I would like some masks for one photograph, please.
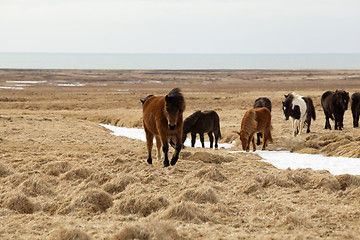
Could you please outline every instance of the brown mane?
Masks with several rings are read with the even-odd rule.
[[[256,132],[257,126],[256,118],[256,114],[254,108],[250,108],[245,114],[242,120],[241,126],[241,130],[246,132],[249,134]]]

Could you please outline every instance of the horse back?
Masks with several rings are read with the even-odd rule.
[[[149,131],[156,135],[159,135],[158,128],[159,123],[157,123],[157,121],[164,122],[164,125],[167,126],[167,122],[166,117],[164,111],[165,104],[165,100],[164,97],[154,96],[150,96],[143,104],[143,123],[145,128]]]
[[[265,97],[261,97],[257,99],[256,99],[253,106],[254,110],[256,108],[266,107],[271,113],[271,103],[270,99],[269,99]]]
[[[260,108],[257,108],[255,109],[257,126],[257,131],[262,131],[265,129],[270,129],[271,127],[271,113],[268,108],[264,107]]]
[[[307,116],[313,118],[315,121],[316,119],[316,115],[315,110],[312,99],[309,97],[303,97],[304,101],[306,102],[307,108]]]
[[[323,107],[324,108],[328,107],[329,106],[330,106],[332,95],[333,97],[334,93],[333,91],[327,91],[324,93],[323,94],[321,98],[321,104]]]
[[[211,110],[207,110],[209,111],[205,111],[201,112],[201,113],[195,124],[195,131],[201,133],[206,133],[211,131],[216,132],[218,131],[219,127],[219,118],[218,114],[215,111]]]

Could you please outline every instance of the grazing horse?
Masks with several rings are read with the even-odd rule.
[[[253,108],[257,108],[266,107],[271,113],[271,103],[270,99],[269,99],[265,97],[261,97],[257,99],[256,99],[254,103]],[[257,140],[256,144],[259,145],[260,145],[260,140],[262,136],[262,135],[259,131],[257,134]]]
[[[158,155],[158,159],[161,159],[161,154],[160,150],[161,146],[164,153],[164,168],[169,166],[168,152],[170,139],[176,139],[175,152],[171,160],[171,165],[175,165],[178,159],[182,144],[183,114],[185,107],[185,100],[179,88],[174,88],[165,96],[154,96],[150,95],[141,101],[143,105],[143,125],[146,135],[146,140],[148,152],[148,157],[147,162],[152,165],[152,159],[151,154],[154,136],[155,136]]]
[[[272,142],[271,129],[271,112],[265,107],[262,108],[250,108],[245,114],[242,120],[240,132],[236,132],[240,137],[242,145],[242,149],[246,151],[250,151],[250,143],[252,142],[253,147],[253,151],[256,151],[256,146],[254,140],[254,134],[261,131],[264,137],[262,149],[264,151],[268,140],[269,141]]]
[[[328,91],[323,94],[321,98],[321,104],[326,118],[325,129],[330,129],[331,131],[331,126],[329,120],[329,118],[333,120],[335,120],[335,130],[342,130],[343,126],[343,119],[344,113],[347,109],[348,107],[349,97],[349,93],[345,91],[341,90],[336,90],[335,92],[331,91]]]
[[[201,143],[203,148],[205,147],[204,142],[204,133],[208,134],[210,142],[210,148],[213,148],[213,142],[214,140],[213,133],[215,137],[215,148],[218,148],[218,139],[221,138],[220,126],[220,122],[218,114],[214,111],[208,111],[200,112],[202,111],[197,111],[185,119],[183,125],[183,132],[182,143],[184,143],[186,139],[188,133],[191,133],[191,146],[194,147],[196,139],[196,134],[199,133]]]
[[[296,136],[297,134],[301,134],[304,124],[307,124],[307,133],[311,132],[310,131],[311,119],[316,120],[316,115],[314,106],[311,97],[303,97],[293,92],[283,96],[285,96],[285,101],[282,102],[283,106],[284,119],[286,120],[290,119],[292,123],[293,131],[293,136]]]
[[[351,100],[351,107],[353,119],[353,127],[355,128],[359,126],[359,122],[360,108],[360,93],[358,92],[353,94],[352,93]]]

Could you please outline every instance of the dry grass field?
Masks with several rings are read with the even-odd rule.
[[[274,143],[268,146],[268,150],[289,150],[293,152],[360,158],[360,129],[353,129],[351,110],[345,112],[344,131],[324,130],[325,121],[320,102],[321,94],[327,90],[343,89],[351,93],[360,92],[360,71],[353,70],[335,71],[249,71],[141,71],[87,70],[0,70],[0,239],[112,239],[351,239],[360,239],[360,176],[348,175],[332,175],[327,170],[315,171],[310,169],[280,170],[267,163],[259,161],[260,157],[252,153],[230,153],[224,149],[185,148],[181,153],[178,164],[164,169],[162,163],[154,159],[152,166],[146,163],[147,153],[145,143],[137,140],[114,136],[98,123],[108,123],[118,126],[142,128],[142,107],[139,99],[151,94],[164,96],[174,87],[181,87],[187,106],[183,117],[188,116],[197,110],[214,110],[219,113],[223,143],[236,140],[233,150],[242,150],[238,137],[234,132],[239,130],[242,117],[257,97],[265,96],[271,99],[273,107],[272,119]],[[311,133],[305,133],[295,138],[291,135],[290,122],[283,120],[281,105],[284,95],[292,91],[312,98],[315,106],[317,118],[311,125]]]

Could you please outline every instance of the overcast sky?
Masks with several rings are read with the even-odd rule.
[[[65,52],[88,53],[360,53],[360,0],[165,0],[23,0],[0,0],[0,52]]]

